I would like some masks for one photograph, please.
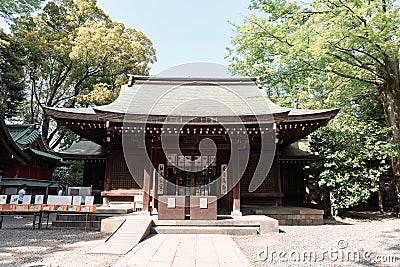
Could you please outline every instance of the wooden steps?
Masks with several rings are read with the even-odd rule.
[[[100,231],[101,225],[101,220],[116,215],[114,214],[101,214],[93,213],[86,215],[87,214],[65,213],[56,214],[56,218],[51,222],[52,228],[74,228],[85,229],[89,230]]]
[[[73,228],[86,229],[90,230],[99,231],[101,227],[101,221],[61,221],[57,220],[59,221],[53,221],[52,224],[52,228]]]

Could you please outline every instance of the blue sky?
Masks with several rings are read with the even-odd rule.
[[[134,28],[143,32],[151,39],[156,50],[157,62],[152,66],[151,74],[156,74],[167,68],[178,64],[197,61],[213,62],[221,64],[228,65],[228,60],[224,59],[227,55],[226,47],[230,46],[230,40],[234,33],[233,28],[228,22],[240,23],[250,12],[247,8],[249,0],[201,0],[196,1],[172,0],[164,1],[166,0],[98,0],[98,5],[114,20],[124,23],[126,27]]]

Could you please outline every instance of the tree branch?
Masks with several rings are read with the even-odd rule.
[[[33,92],[36,100],[41,109],[43,110],[43,106],[42,103],[41,103],[37,93],[36,86],[36,82],[34,82],[33,81],[32,86]],[[30,78],[34,81],[34,79],[32,79],[32,77]]]
[[[374,75],[379,77],[379,74],[374,70],[361,62],[359,63],[361,64],[357,64],[354,62],[338,55],[330,52],[331,53],[326,53],[329,55],[341,61],[342,62],[346,63],[352,66],[366,70],[370,72]]]
[[[361,23],[365,26],[366,26],[366,19],[365,19],[358,15],[348,6],[341,0],[339,0],[339,1],[343,7],[344,7],[351,13],[360,20]]]
[[[279,37],[274,35],[268,31],[265,27],[261,25],[257,22],[254,22],[259,28],[267,34],[269,35],[269,37],[277,40],[282,43],[284,43],[290,46],[291,47],[295,46],[294,45],[289,43],[287,39],[283,40]]]
[[[47,139],[49,141],[53,139],[54,135],[58,132],[57,127],[56,129],[52,131],[49,135]]]
[[[377,85],[375,86],[380,86],[381,84],[381,83],[375,80],[364,79],[364,78],[359,77],[342,73],[338,71],[330,69],[326,69],[318,68],[314,66],[309,62],[306,61],[302,59],[299,60],[303,62],[303,63],[309,66],[313,70],[325,73],[332,73],[344,78],[353,79],[351,80],[356,80],[367,83]]]
[[[52,149],[54,149],[60,144],[63,139],[64,139],[65,135],[63,132],[51,146]]]

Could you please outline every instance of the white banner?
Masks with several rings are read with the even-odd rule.
[[[165,168],[164,164],[158,164],[158,172],[157,176],[158,180],[157,189],[157,194],[160,195],[164,194],[164,178]]]
[[[227,164],[221,164],[221,194],[225,195],[226,193],[227,195],[227,185],[228,187],[227,180]]]

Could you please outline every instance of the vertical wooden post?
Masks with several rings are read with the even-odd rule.
[[[107,157],[105,170],[104,185],[104,191],[108,191],[112,189],[112,167],[113,161],[111,160],[112,156],[110,155],[110,151],[107,151]],[[104,196],[103,199],[103,206],[109,206],[109,200],[107,196]]]
[[[144,167],[143,178],[143,210],[142,208],[143,213],[148,213],[149,215],[151,211],[150,208],[150,193],[152,180],[153,170],[152,166],[153,154],[153,150],[151,147],[151,150],[150,159],[145,158],[143,163]]]
[[[109,121],[106,121],[106,143],[105,148],[107,157],[106,162],[105,174],[104,181],[104,191],[108,191],[112,189],[112,183],[113,169],[112,171],[113,164],[111,152],[112,148],[111,141],[111,133],[109,129]],[[107,196],[103,197],[103,206],[109,206],[109,200]]]
[[[106,191],[111,190],[112,184],[112,163],[113,163],[110,156],[107,158],[106,165],[105,173],[104,186],[104,190]]]
[[[274,178],[277,184],[276,185],[277,191],[278,193],[282,193],[281,186],[281,181],[280,166],[279,153],[276,153],[276,155],[274,159]],[[282,206],[282,197],[280,196],[276,198],[276,205],[278,206]]]
[[[152,186],[153,186],[152,189],[152,211],[155,211],[155,202],[157,198],[156,195],[157,192],[156,191],[157,186],[156,183],[156,176],[158,172],[157,172],[155,168],[153,169]]]
[[[144,174],[143,187],[143,211],[145,212],[149,212],[150,210],[150,197],[149,193],[150,187],[150,176],[149,169],[151,168],[146,168],[147,166],[149,164],[145,164],[146,166],[144,169]]]
[[[232,216],[240,216],[242,215],[240,207],[240,182],[238,182],[234,187],[232,191],[233,193],[233,207]]]
[[[232,142],[232,151],[233,153],[231,154],[232,160],[232,167],[233,169],[231,173],[234,176],[229,180],[237,182],[235,186],[234,186],[232,190],[233,204],[231,215],[234,216],[242,216],[240,205],[240,178],[242,177],[239,177],[240,159],[239,152],[240,154],[238,140],[235,140],[235,143]]]

